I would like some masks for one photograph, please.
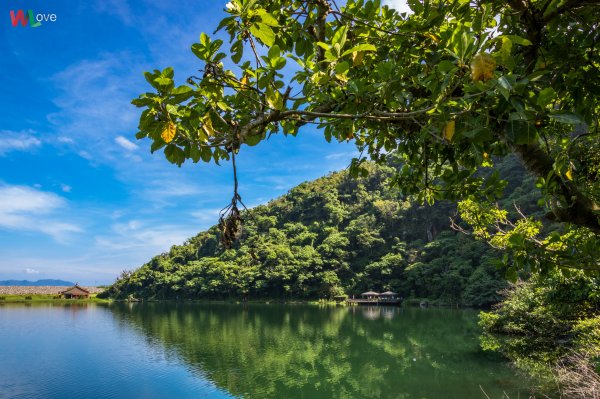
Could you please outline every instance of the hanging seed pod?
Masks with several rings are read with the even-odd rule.
[[[234,243],[242,234],[242,220],[237,204],[232,202],[221,214],[219,219],[220,243],[223,247],[227,249],[231,248]]]

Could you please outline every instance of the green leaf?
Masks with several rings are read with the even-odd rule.
[[[342,49],[344,45],[346,40],[348,28],[345,24],[336,31],[332,39],[332,44],[334,45],[339,44],[340,49],[341,47]]]
[[[217,63],[226,58],[226,54],[222,52],[220,52],[214,57],[212,61],[215,63]]]
[[[183,85],[176,88],[171,91],[171,94],[176,102],[180,103],[187,100],[188,99],[193,96],[194,93],[193,89],[188,86]]]
[[[262,139],[261,135],[255,134],[251,134],[253,135],[248,135],[245,139],[244,143],[248,145],[249,146],[254,146],[258,144]]]
[[[560,123],[576,125],[584,123],[581,117],[573,113],[561,112],[556,112],[558,113],[550,114],[549,116],[550,118],[555,120]]]
[[[410,8],[413,12],[417,14],[421,14],[424,10],[424,7],[419,0],[408,0],[407,2]]]
[[[161,75],[165,77],[170,78],[172,79],[174,76],[174,69],[171,67],[166,67],[161,73]]]
[[[336,73],[342,75],[343,75],[348,72],[348,71],[350,67],[349,63],[345,61],[342,62],[336,65],[335,70]]]
[[[266,91],[266,100],[268,105],[272,108],[277,110],[281,110],[283,107],[283,98],[279,91],[275,90],[273,90],[270,86]]]
[[[516,283],[518,276],[517,269],[516,271],[515,267],[509,267],[511,268],[507,269],[505,276],[509,282]]]
[[[374,45],[370,44],[360,44],[350,49],[345,51],[341,56],[343,57],[350,54],[361,51],[376,51],[377,49]],[[329,49],[329,45],[328,47],[324,49]]]
[[[151,105],[154,103],[154,99],[146,97],[140,96],[140,97],[131,101],[132,104],[138,107],[146,107]]]
[[[259,9],[257,10],[253,10],[257,16],[259,16],[262,22],[266,25],[274,27],[278,27],[279,25],[277,20],[273,15],[269,13],[264,9]]]
[[[210,43],[210,38],[206,33],[202,32],[200,36],[200,44],[204,47],[208,47]]]
[[[145,71],[144,76],[148,83],[150,83],[150,85],[156,89],[160,89],[160,85],[154,80],[160,75],[160,72],[156,70],[155,69],[154,73],[146,72]]]
[[[243,42],[240,40],[236,40],[231,47],[231,53],[232,53],[231,57],[232,61],[236,64],[240,62],[243,55]]]
[[[169,78],[161,76],[154,79],[154,81],[158,84],[162,86],[168,86],[172,84],[173,84],[173,80]]]
[[[504,66],[511,72],[515,66],[515,62],[511,54],[512,52],[512,46],[513,44],[509,37],[503,35],[502,40],[502,44],[499,53],[500,63]]]
[[[490,141],[493,137],[489,129],[485,127],[477,127],[470,130],[460,131],[460,135],[464,137],[469,138],[471,142],[475,143],[479,143],[483,142]]]
[[[287,62],[285,58],[281,57],[278,57],[271,62],[271,66],[276,70],[279,70],[286,66],[286,62]]]
[[[464,63],[466,59],[470,58],[474,45],[474,38],[473,34],[469,32],[467,27],[460,25],[458,25],[454,31],[451,40],[453,46],[453,50],[457,57]]]
[[[176,164],[179,166],[185,161],[185,154],[183,150],[175,145],[171,144],[167,145],[164,151],[165,156],[169,162]]]
[[[443,73],[447,73],[458,68],[456,66],[452,61],[446,60],[444,60],[437,64],[437,70]]]
[[[211,148],[205,147],[204,146],[200,148],[200,152],[201,158],[204,162],[209,163],[212,158],[212,153],[210,149]]]
[[[534,124],[528,121],[516,119],[517,120],[509,120],[506,126],[505,131],[509,140],[516,144],[523,145],[532,143],[536,141],[537,137],[537,132],[535,128]]]
[[[150,150],[152,154],[153,153],[159,149],[165,146],[167,144],[161,139],[160,139],[152,142]]]
[[[236,19],[235,15],[231,17],[228,17],[223,19],[219,24],[216,30],[215,29],[215,33],[219,31],[223,28],[227,26],[235,23]]]
[[[242,11],[243,12],[248,12],[248,10],[252,9],[252,8],[258,0],[249,0],[247,1],[242,1],[241,3],[243,4]]]
[[[200,160],[201,156],[201,152],[198,146],[192,145],[190,148],[189,152],[189,156],[192,160],[195,164],[196,163]]]
[[[551,87],[547,87],[539,92],[537,99],[536,104],[541,107],[545,107],[555,98],[556,94],[555,90]]]
[[[498,89],[500,93],[504,96],[506,100],[509,100],[510,94],[512,90],[512,86],[505,76],[501,76],[498,80],[499,85]]]
[[[280,57],[281,53],[280,47],[278,45],[274,45],[269,49],[268,53],[268,57],[271,59],[274,59]]]
[[[206,47],[198,43],[194,43],[191,47],[191,49],[194,55],[195,55],[200,59],[204,61],[208,60],[207,59],[208,52]]]
[[[502,37],[506,37],[508,38],[514,43],[520,45],[527,46],[531,46],[532,44],[532,42],[525,38],[515,35],[505,35]]]
[[[179,86],[172,91],[171,94],[175,95],[186,94],[193,91],[189,86],[188,86],[183,85]]]
[[[272,46],[275,42],[275,34],[271,27],[261,22],[255,24],[250,27],[250,32],[256,37],[261,40],[264,44],[268,46]]]

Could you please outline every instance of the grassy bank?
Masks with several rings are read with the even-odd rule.
[[[13,303],[22,302],[24,303],[33,302],[72,303],[105,303],[111,300],[105,299],[97,298],[95,294],[91,295],[88,299],[65,299],[58,295],[46,294],[31,294],[29,295],[0,295],[0,304],[5,303]]]

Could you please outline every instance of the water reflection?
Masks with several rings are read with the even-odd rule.
[[[482,353],[478,348],[475,312],[440,309],[406,309],[391,307],[337,307],[321,308],[305,306],[150,303],[146,304],[114,304],[109,308],[117,319],[145,336],[149,343],[161,346],[171,356],[177,357],[197,374],[212,381],[220,388],[237,397],[258,398],[482,398],[480,384],[490,397],[502,398],[504,391],[511,397],[518,397],[518,387],[527,386],[513,374],[500,359]]]
[[[132,398],[156,399],[171,398],[202,398],[223,399],[232,397],[208,380],[202,378],[202,370],[198,368],[192,371],[176,350],[158,338],[148,341],[146,333],[141,334],[136,324],[115,316],[108,306],[85,303],[34,303],[0,303],[0,398],[21,399],[51,399],[96,397],[109,399]]]
[[[376,320],[382,318],[389,320],[393,319],[396,315],[400,312],[401,308],[389,306],[354,306],[349,309],[355,314],[360,311],[362,315],[365,319],[372,320]]]

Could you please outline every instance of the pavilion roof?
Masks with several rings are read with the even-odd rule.
[[[380,295],[379,293],[371,291],[366,292],[361,294],[361,295],[366,296],[372,295],[370,296]]]
[[[77,284],[76,285],[72,287],[60,292],[60,294],[89,294],[89,291],[82,287]]]

